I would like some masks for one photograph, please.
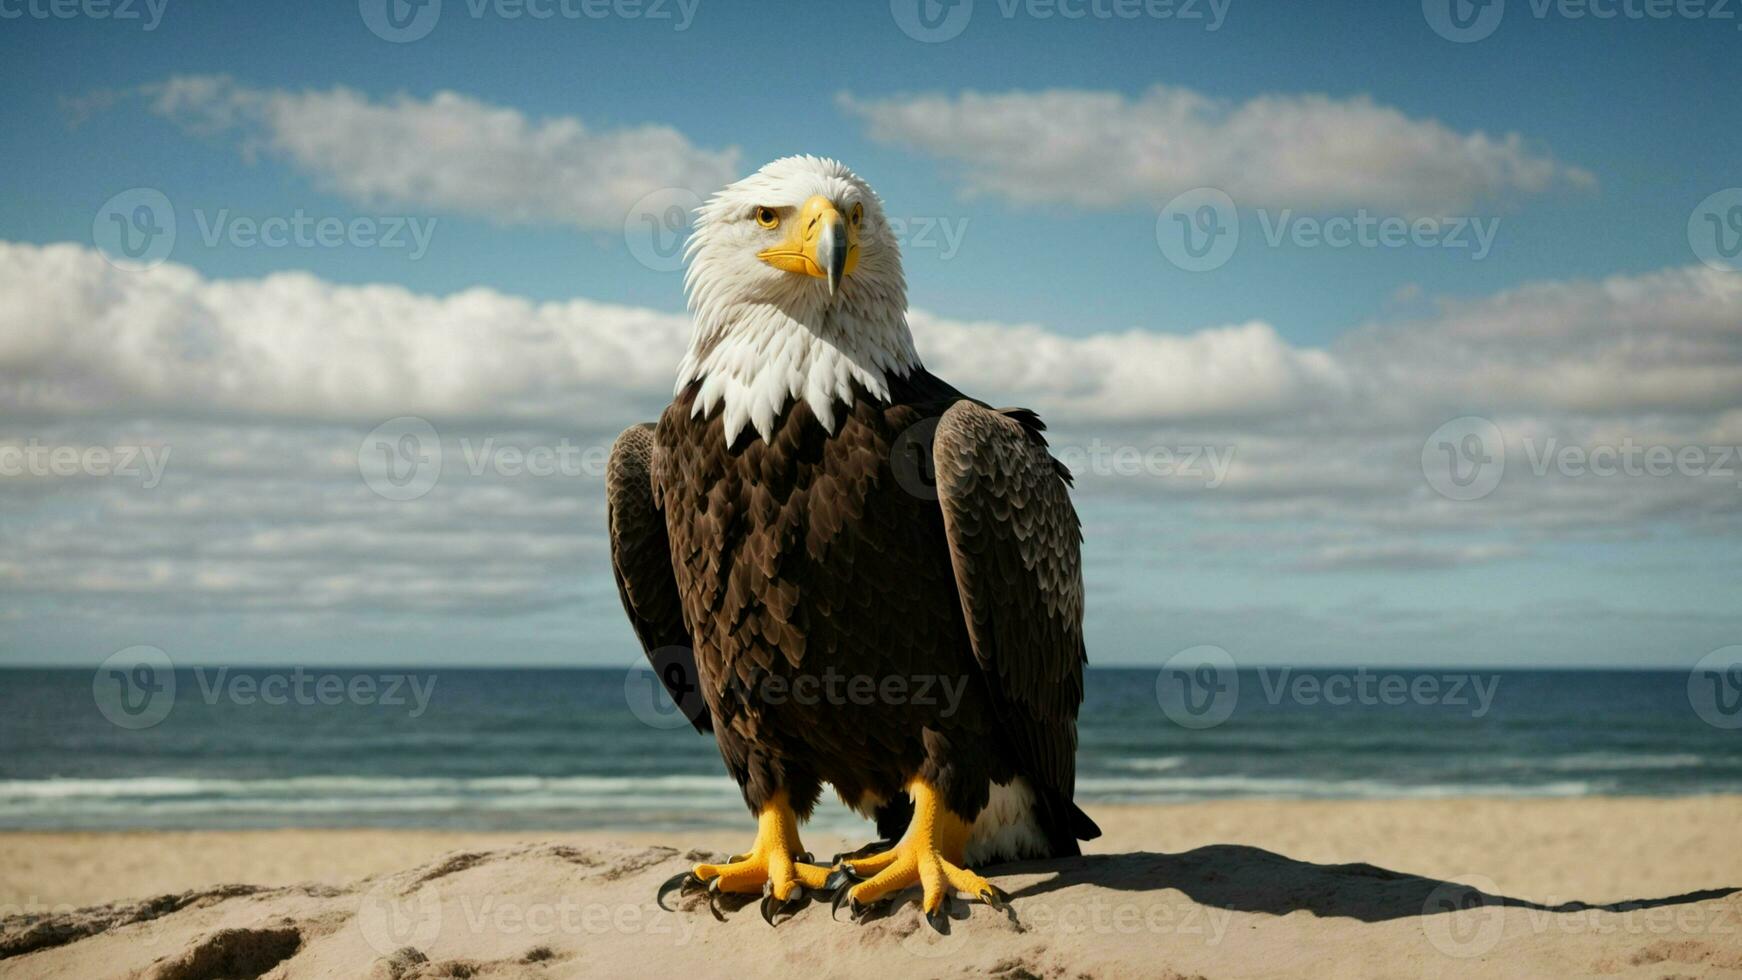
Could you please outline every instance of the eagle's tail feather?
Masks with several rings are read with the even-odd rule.
[[[1068,857],[1081,855],[1079,841],[1095,839],[1101,835],[1101,829],[1072,799],[1059,793],[1044,793],[1041,797],[1040,809],[1044,827],[1054,857]]]

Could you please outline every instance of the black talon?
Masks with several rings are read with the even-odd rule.
[[[721,922],[727,921],[715,901],[721,893],[720,888],[720,879],[716,877],[709,881],[707,886],[708,906],[710,911],[716,919]]]
[[[808,851],[803,851],[794,855],[793,859],[795,863],[804,864],[809,864],[814,863],[814,855]]]
[[[892,906],[892,902],[888,897],[869,904],[861,904],[857,900],[849,899],[849,906],[852,920],[861,924],[873,921],[881,918],[888,914]]]
[[[836,854],[831,862],[832,865],[838,865],[844,860],[864,858],[887,851],[894,847],[897,842],[891,839],[873,841],[854,850]]]
[[[801,889],[796,897],[784,900],[776,898],[771,888],[765,892],[759,908],[763,918],[772,928],[781,922],[791,918],[810,901]],[[782,913],[786,913],[785,918],[780,918]]]
[[[831,919],[838,919],[837,914],[843,904],[849,901],[849,896],[850,888],[844,886],[837,889],[833,897],[831,905]],[[834,880],[833,874],[830,880]],[[837,874],[842,873],[837,870]]]
[[[987,888],[978,896],[983,902],[996,911],[1003,912],[1009,919],[1011,923],[1021,928],[1021,923],[1014,909],[1009,903],[1009,895],[1002,890],[995,886],[988,884]]]
[[[949,924],[949,916],[947,898],[935,911],[925,913],[925,918],[928,924],[940,935],[949,935]]]
[[[983,902],[993,909],[1002,912],[1009,910],[1009,895],[995,886],[989,884],[986,889],[979,896]]]
[[[688,895],[700,890],[702,882],[692,871],[684,871],[663,882],[656,893],[656,905],[667,911],[674,911],[665,905],[665,898],[674,890],[679,890],[681,895]]]
[[[861,879],[847,867],[835,867],[826,879],[822,887],[822,891],[833,894],[840,892]]]

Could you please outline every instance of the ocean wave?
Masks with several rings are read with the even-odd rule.
[[[1701,756],[1687,753],[1637,754],[1602,752],[1591,752],[1563,756],[1545,761],[1545,767],[1553,770],[1573,772],[1635,770],[1658,770],[1696,768],[1705,765],[1705,759]]]
[[[126,798],[138,800],[184,797],[228,797],[331,796],[341,798],[433,794],[524,794],[553,791],[575,794],[618,794],[630,792],[678,792],[704,790],[738,791],[724,773],[715,776],[687,775],[637,776],[570,776],[554,777],[519,775],[464,778],[458,777],[316,776],[252,779],[189,777],[128,777],[109,779],[60,778],[36,780],[0,780],[0,805],[9,800]]]
[[[1603,791],[1606,786],[1588,781],[1567,780],[1538,783],[1450,783],[1414,784],[1372,779],[1331,779],[1227,774],[1223,775],[1138,778],[1083,777],[1077,781],[1078,798],[1123,802],[1169,802],[1179,800],[1230,797],[1325,799],[1446,798],[1465,796],[1537,796],[1570,797],[1590,795]]]
[[[1156,757],[1122,758],[1108,760],[1113,767],[1141,771],[1166,771],[1179,768],[1186,762],[1185,757],[1176,755]]]

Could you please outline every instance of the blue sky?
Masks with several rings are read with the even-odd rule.
[[[357,5],[169,3],[157,27],[85,17],[0,19],[0,240],[93,250],[93,222],[116,193],[148,186],[173,201],[181,230],[169,266],[134,273],[101,288],[34,251],[15,254],[14,282],[42,284],[29,310],[110,309],[69,296],[189,290],[299,270],[322,303],[352,286],[387,284],[432,301],[478,286],[506,304],[580,300],[660,314],[659,331],[681,328],[681,276],[645,266],[595,205],[528,193],[529,218],[503,216],[515,189],[428,191],[444,151],[406,183],[383,173],[366,193],[325,162],[319,95],[347,89],[350,107],[431,106],[442,91],[465,99],[456,127],[498,110],[530,126],[577,119],[594,135],[669,127],[692,174],[741,173],[788,152],[838,156],[869,179],[893,214],[960,232],[957,247],[908,244],[905,258],[921,351],[932,337],[958,382],[994,402],[1036,404],[1071,439],[1235,449],[1234,492],[1116,477],[1085,480],[1092,635],[1106,663],[1145,663],[1196,643],[1220,643],[1248,661],[1686,664],[1739,635],[1736,478],[1529,476],[1526,452],[1542,442],[1720,447],[1742,440],[1741,274],[1700,262],[1688,226],[1710,195],[1742,184],[1742,135],[1730,94],[1742,89],[1742,20],[1682,17],[1597,19],[1510,0],[1490,37],[1459,44],[1435,34],[1421,4],[1231,3],[1214,31],[1202,20],[1036,16],[1041,7],[977,0],[960,36],[924,44],[903,33],[889,4],[699,3],[689,26],[640,17],[513,19],[448,0],[428,37],[396,45],[370,33]],[[628,639],[597,556],[596,483],[503,487],[502,510],[438,494],[391,514],[442,541],[482,513],[525,517],[504,539],[572,543],[525,565],[475,564],[452,579],[504,578],[498,606],[481,593],[421,606],[438,582],[282,607],[256,596],[238,605],[200,582],[276,581],[229,545],[345,534],[335,503],[358,491],[354,472],[314,489],[320,465],[227,469],[218,446],[249,444],[315,460],[397,414],[433,418],[446,441],[468,432],[537,446],[568,435],[596,443],[635,418],[580,366],[534,411],[511,385],[444,401],[415,366],[353,380],[252,401],[231,392],[195,400],[145,343],[131,355],[110,373],[75,366],[91,345],[0,351],[1,443],[167,441],[190,466],[150,492],[90,481],[4,483],[13,556],[0,572],[29,587],[0,602],[0,659],[84,661],[145,641],[192,659],[620,662]],[[202,243],[190,215],[279,216],[434,220],[427,254],[371,247],[271,248]],[[1357,214],[1497,222],[1492,249],[1265,247],[1258,222],[1286,213],[1315,220]],[[1158,211],[1187,186],[1167,173],[1173,160],[1210,160],[1208,184],[1232,187],[1243,238],[1231,260],[1206,272],[1177,268],[1157,246]],[[1505,434],[1508,479],[1494,495],[1456,508],[1424,488],[1418,452],[1437,424],[1466,414],[1494,420]],[[1024,344],[1021,324],[1080,344],[1067,370],[1005,370],[973,355],[989,337]],[[270,293],[236,315],[251,370],[309,327]],[[1370,179],[1312,171],[1299,156],[1343,139],[1373,141]],[[1131,331],[1152,375],[1063,378]],[[153,559],[160,542],[130,522],[155,515],[217,550]],[[651,340],[632,386],[640,413],[655,408],[670,346]],[[1030,163],[987,154],[1007,124],[1042,133]],[[1113,105],[1107,152],[1051,151],[1097,135],[1090,115]],[[164,109],[165,82],[205,79],[200,102]],[[1197,99],[1206,135],[1153,121]],[[265,503],[286,486],[306,490],[307,510],[288,518]],[[506,333],[460,358],[469,372],[516,344]],[[1158,85],[1148,143],[1121,141]],[[1034,108],[1047,89],[1078,93],[1062,112]],[[415,335],[418,324],[373,317],[371,329]],[[320,367],[355,356],[335,337]],[[1217,330],[1252,323],[1262,331],[1239,342]],[[977,133],[953,144],[944,112]],[[152,566],[151,589],[115,586]],[[47,554],[64,532],[89,544]],[[80,398],[37,397],[59,380]],[[1652,314],[1686,305],[1672,330]],[[561,182],[529,171],[528,188]]]

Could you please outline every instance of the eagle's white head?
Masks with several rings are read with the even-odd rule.
[[[837,161],[806,156],[780,158],[719,192],[698,210],[695,227],[686,247],[686,289],[695,324],[690,345],[679,371],[677,390],[700,381],[694,412],[704,414],[721,404],[725,436],[730,443],[748,424],[767,440],[775,421],[791,400],[804,399],[824,426],[833,432],[838,405],[851,403],[855,381],[876,397],[888,397],[888,376],[906,376],[919,364],[906,319],[906,293],[898,245],[891,233],[879,198],[863,180]]]

